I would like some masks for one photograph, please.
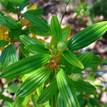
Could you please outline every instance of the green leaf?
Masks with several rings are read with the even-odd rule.
[[[39,86],[47,80],[50,74],[49,70],[44,67],[43,67],[41,68],[40,68],[36,70],[29,74],[28,78],[26,79],[19,89],[16,94],[18,96],[25,96],[30,94],[31,93]]]
[[[19,0],[13,0],[15,1],[11,0],[1,0],[1,2],[6,2],[7,1],[7,2],[12,4],[13,5],[19,5],[23,3],[24,1],[25,0],[21,0],[17,1]]]
[[[26,49],[25,48],[23,44],[22,45],[21,43],[19,48],[21,53],[20,57],[25,57],[23,56],[27,57],[33,55],[37,55],[35,53],[33,54]]]
[[[35,45],[39,44],[40,46],[40,41],[38,41],[38,40],[34,38],[30,38],[30,37],[25,35],[21,35],[20,38],[21,41],[25,46],[30,45]]]
[[[66,107],[66,105],[63,99],[63,98],[60,93],[58,94],[57,105],[59,107]]]
[[[50,100],[50,97],[51,99],[53,95],[54,97],[55,93],[56,95],[57,89],[56,81],[52,81],[54,82],[51,82],[49,86],[44,89],[43,90],[41,94],[38,99],[38,103],[43,103],[49,100]]]
[[[68,41],[68,47],[72,50],[77,50],[83,48],[87,46],[98,39],[99,38],[104,35],[107,30],[107,21],[102,21],[104,22],[100,22],[92,25],[86,28],[75,35]]]
[[[0,47],[2,47],[6,46],[9,42],[4,40],[0,40]]]
[[[20,25],[16,28],[12,29],[9,30],[9,36],[11,39],[11,41],[19,41],[19,36],[23,34],[28,34],[28,30],[24,30],[20,29],[23,27]]]
[[[15,98],[14,107],[25,107],[29,106],[28,101],[29,103],[30,97],[28,96],[24,97],[17,97]],[[16,89],[16,91],[17,91],[17,90]]]
[[[82,53],[78,55],[77,56],[78,60],[83,64],[84,68],[84,69],[89,68],[93,69],[92,70],[92,71],[96,71],[95,67],[96,69],[98,65],[102,63],[100,62],[102,62],[100,57],[99,56],[94,54],[91,52],[84,52],[86,53]],[[77,73],[75,72],[79,73],[83,71],[83,69],[81,69],[75,66],[70,66],[70,64],[65,62],[65,61],[62,62],[66,65],[64,69],[64,70],[70,73]],[[88,62],[88,63],[87,64],[87,62]]]
[[[62,29],[62,41],[65,41],[66,42],[68,38],[69,34],[70,36],[71,28],[70,27],[66,27]]]
[[[3,72],[1,72],[0,77],[4,78],[8,78],[12,79],[18,77],[16,76],[21,76],[32,71],[33,71],[43,65],[48,63],[49,58],[50,60],[50,55],[33,55],[35,56],[30,56],[23,59],[17,62],[16,63],[9,66],[5,68]]]
[[[13,99],[3,95],[4,94],[0,93],[0,99],[5,100],[3,101],[13,102]]]
[[[18,87],[17,83],[13,83],[9,85],[8,86],[6,90],[7,92],[11,93],[15,93],[18,88]]]
[[[101,107],[101,103],[99,103],[99,99],[96,97],[91,98],[89,99],[90,105],[91,103],[93,107],[96,106],[97,107]],[[104,105],[104,107],[105,107],[105,106]]]
[[[18,27],[18,25],[16,21],[10,17],[2,15],[1,13],[0,16],[0,25],[4,25],[11,29],[14,29]]]
[[[17,6],[18,6],[22,0],[17,0],[19,1],[15,0],[14,1],[12,0],[0,0],[1,5],[4,7],[7,12],[10,12],[17,13],[16,5]]]
[[[88,94],[95,94],[96,93],[96,89],[93,85],[88,82],[82,80],[79,80],[75,81],[71,81],[71,85],[72,83],[74,88],[75,87],[77,91],[82,92],[84,92]]]
[[[0,57],[0,63],[1,63],[3,68],[4,68],[18,61],[18,57],[16,53],[16,47],[13,45],[9,45],[5,48],[4,49]]]
[[[6,101],[4,105],[7,107],[14,107],[13,104],[13,103]]]
[[[81,61],[85,68],[94,66],[95,65],[102,63],[101,62],[101,60],[99,56],[94,54],[91,52],[86,52],[84,53],[83,53],[79,55],[78,56],[79,60]],[[87,64],[87,62],[88,62],[88,63]]]
[[[33,95],[31,96],[32,102],[34,107],[38,106],[37,103],[37,96]]]
[[[30,32],[33,32],[38,35],[41,36],[49,36],[49,32],[50,30],[48,24],[48,22],[43,18],[39,16],[32,17],[34,16],[30,14],[26,14],[28,15],[25,15],[25,19],[26,18],[31,22],[31,26],[28,28],[32,31]]]
[[[88,107],[93,107],[93,106],[89,101],[88,103]]]
[[[32,16],[30,17],[41,16],[43,13],[43,9],[42,8],[38,8],[38,9],[29,10],[25,13],[24,14],[25,18],[26,17]]]
[[[59,92],[61,95],[66,105],[66,107],[80,107],[78,102],[75,96],[75,94],[72,88],[70,88],[70,87],[67,80],[66,76],[63,70],[64,69],[60,69],[56,77],[57,81],[57,85],[59,90]]]
[[[48,49],[46,49],[44,44],[37,40],[38,39],[27,37],[29,36],[21,35],[20,38],[21,42],[24,44],[26,49],[31,52],[36,53],[34,52],[39,53],[49,53]]]
[[[20,12],[22,10],[23,10],[24,7],[28,5],[29,5],[30,1],[28,0],[22,0],[22,2],[19,7]]]
[[[57,44],[60,40],[61,42],[62,36],[62,31],[61,26],[58,20],[57,16],[52,16],[50,27],[51,33],[53,37],[53,41],[56,42],[53,44]]]
[[[65,51],[63,54],[63,58],[72,65],[82,69],[84,68],[83,64],[82,64],[76,56],[76,55],[69,51]]]

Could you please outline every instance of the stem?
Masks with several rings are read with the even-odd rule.
[[[68,0],[67,4],[65,6],[65,10],[64,14],[63,14],[61,19],[60,24],[62,24],[63,19],[66,13],[67,6],[69,5],[70,0]]]

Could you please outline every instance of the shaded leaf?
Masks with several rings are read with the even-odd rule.
[[[33,17],[42,15],[43,13],[43,9],[42,8],[38,8],[38,9],[29,10],[25,13],[24,14],[25,17],[29,17],[29,16]]]
[[[2,15],[1,13],[0,16],[0,25],[4,25],[11,29],[14,29],[18,27],[18,25],[16,21],[10,17]]]
[[[3,47],[7,45],[8,43],[8,41],[2,40],[0,40],[0,47]]]
[[[101,60],[99,56],[94,54],[95,53],[90,52],[86,52],[84,53],[83,53],[79,55],[78,56],[79,59],[83,64],[85,68],[88,67],[92,67],[94,65],[100,64],[101,62]],[[87,64],[87,62],[88,62],[88,63]]]
[[[2,64],[2,68],[3,66],[4,68],[18,61],[18,57],[16,53],[16,47],[13,45],[9,45],[5,48],[4,49],[0,57],[0,63]]]
[[[78,80],[76,81],[71,81],[71,85],[72,83],[74,88],[75,87],[77,91],[78,91],[81,92],[79,91],[84,92],[88,94],[95,94],[96,93],[96,89],[93,85],[88,82],[82,80]]]
[[[28,0],[22,0],[22,2],[19,6],[19,10],[23,10],[24,7],[30,3],[30,1]]]
[[[24,35],[28,34],[29,31],[27,30],[23,30],[21,29],[22,27],[20,24],[19,27],[14,29],[10,29],[9,33],[9,37],[10,37],[12,41],[19,41],[19,36],[23,34],[26,34]]]
[[[23,35],[21,35],[20,38],[21,42],[24,44],[26,49],[31,52],[36,53],[34,52],[39,53],[49,53],[48,49],[45,48],[44,44],[37,40],[38,39],[31,38],[27,36]]]
[[[30,21],[31,25],[29,28],[31,31],[32,32],[33,32],[38,35],[43,36],[49,36],[49,31],[50,31],[47,21],[43,18],[38,16],[32,17],[34,16],[30,14],[26,14],[28,15],[25,15],[25,19],[26,18]]]

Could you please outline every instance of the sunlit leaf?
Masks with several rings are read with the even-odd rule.
[[[62,31],[61,26],[58,20],[57,16],[52,16],[51,21],[50,27],[52,36],[53,36],[53,40],[55,43],[53,44],[59,43],[57,42],[61,41],[62,37]]]
[[[85,67],[83,65],[75,55],[74,53],[73,55],[73,53],[69,51],[65,51],[63,54],[63,58],[72,65],[73,65],[82,69]]]
[[[70,88],[70,87],[67,80],[66,76],[63,70],[64,69],[60,69],[58,73],[56,79],[57,77],[57,83],[59,91],[59,93],[60,93],[62,97],[64,102],[65,102],[66,106],[67,107],[80,107],[78,102],[75,96],[74,90]]]
[[[21,76],[32,71],[33,71],[43,65],[48,63],[48,61],[50,58],[50,56],[48,55],[41,55],[43,56],[39,55],[35,55],[33,56],[27,57],[17,62],[16,63],[9,66],[4,69],[4,70],[0,75],[0,77],[5,78],[15,78],[21,75]]]
[[[53,96],[55,95],[57,90],[56,81],[52,81],[54,82],[50,83],[50,85],[44,89],[43,90],[43,91],[39,97],[38,102],[39,103],[43,103],[47,101]]]
[[[66,107],[66,105],[61,94],[59,92],[57,102],[58,107]]]
[[[47,80],[50,74],[49,70],[44,67],[40,68],[36,70],[29,74],[28,78],[26,79],[17,92],[17,96],[25,96],[30,94],[31,93],[39,86]]]
[[[100,22],[92,25],[79,32],[70,39],[68,43],[68,47],[72,50],[77,50],[83,48],[87,46],[99,38],[104,35],[107,30],[107,21],[102,21],[104,22]]]
[[[62,40],[63,42],[67,41],[69,34],[70,36],[71,28],[70,27],[66,27],[62,29]]]

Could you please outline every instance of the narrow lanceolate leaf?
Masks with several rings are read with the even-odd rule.
[[[96,55],[91,52],[87,52],[80,54],[78,57],[79,59],[83,64],[85,68],[90,67],[94,66],[92,65],[97,65],[101,63],[101,61],[100,57]],[[87,62],[88,62],[88,63],[87,64]]]
[[[72,50],[77,50],[83,48],[87,46],[98,39],[99,38],[104,35],[107,30],[107,21],[102,21],[104,22],[100,22],[92,25],[81,31],[75,35],[70,39],[68,43],[68,47]]]
[[[49,53],[48,49],[45,48],[44,44],[37,40],[38,39],[31,38],[25,35],[21,35],[20,38],[21,42],[25,45],[25,48],[31,52],[36,53],[34,52],[39,53],[45,53],[43,54],[48,53]]]
[[[38,9],[29,10],[25,13],[24,14],[25,17],[33,16],[31,17],[40,16],[43,14],[43,9],[42,8],[38,8]]]
[[[66,105],[61,94],[60,93],[58,94],[57,105],[59,107],[66,107]]]
[[[52,81],[54,82],[50,83],[50,85],[44,89],[43,90],[43,91],[39,97],[38,102],[39,103],[43,103],[51,99],[53,95],[54,96],[56,94],[57,90],[57,86],[56,81]]]
[[[0,63],[2,64],[2,68],[3,66],[4,68],[18,61],[18,57],[16,53],[16,47],[14,45],[10,45],[5,48],[4,49],[0,57]]]
[[[73,53],[69,51],[65,51],[63,54],[63,57],[66,61],[72,65],[80,68],[83,69],[85,67],[83,65],[75,55],[74,53],[73,55]]]
[[[34,16],[30,14],[27,15],[25,15],[25,19],[26,18],[30,21],[31,25],[29,28],[31,31],[31,32],[35,32],[34,33],[39,35],[42,36],[48,36],[49,34],[49,29],[50,31],[49,26],[46,20],[43,18],[39,16],[32,17]]]
[[[4,25],[11,29],[14,29],[18,27],[18,25],[15,20],[10,17],[2,15],[1,13],[0,16],[0,25]]]
[[[1,72],[0,77],[5,78],[12,78],[10,79],[15,78],[18,76],[21,76],[32,71],[33,71],[39,67],[43,65],[48,63],[48,61],[50,58],[50,56],[48,55],[35,55],[33,56],[27,57],[17,62],[16,63],[9,66],[4,69],[4,72]]]
[[[31,38],[25,35],[20,35],[20,41],[25,45],[33,45],[40,44],[40,43],[37,39]]]
[[[70,36],[71,28],[70,27],[66,27],[62,29],[62,41],[66,42],[68,38],[69,34]]]
[[[98,65],[102,63],[100,62],[102,62],[100,57],[99,56],[94,54],[91,52],[87,52],[77,55],[78,58],[84,66],[84,69],[91,67],[92,70],[95,71]],[[74,67],[70,67],[68,64],[67,67],[64,69],[68,69],[70,71],[71,70],[73,72],[81,72],[82,70],[78,68],[73,66]],[[88,63],[87,64],[87,62],[88,62]]]
[[[19,7],[20,12],[22,10],[23,10],[24,7],[29,4],[29,1],[27,0],[23,0]]]
[[[77,91],[86,92],[84,93],[91,94],[95,94],[96,93],[96,89],[93,85],[88,82],[82,80],[79,80],[75,81],[71,81],[71,85],[72,83],[74,88],[75,87]]]
[[[50,28],[53,38],[54,42],[56,42],[56,43],[60,41],[62,38],[62,30],[59,22],[57,16],[52,16]]]
[[[6,46],[9,42],[4,40],[0,40],[0,48]]]
[[[28,75],[30,76],[26,79],[17,92],[17,94],[15,95],[20,96],[25,96],[30,94],[31,93],[39,86],[47,80],[50,74],[49,70],[44,67],[43,67],[41,68],[40,68],[34,71],[30,74]]]
[[[63,70],[64,69],[60,69],[60,71],[58,73],[56,79],[57,77],[57,83],[59,91],[59,92],[62,96],[64,103],[65,101],[66,107],[79,107],[79,104],[75,96],[75,94],[73,90],[74,89],[71,89],[69,85],[65,74]]]

